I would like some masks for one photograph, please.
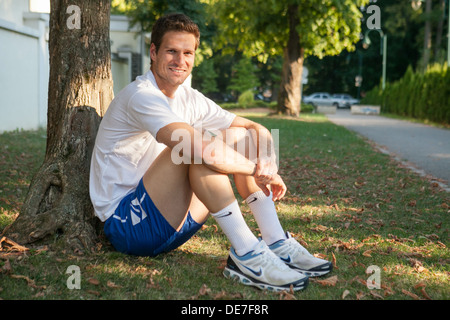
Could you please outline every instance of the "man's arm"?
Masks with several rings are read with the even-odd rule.
[[[237,116],[229,127],[241,127],[247,129],[252,135],[252,139],[257,145],[257,163],[251,161],[228,145],[221,139],[209,137],[186,123],[180,122],[170,124],[160,129],[157,134],[157,141],[166,144],[172,151],[172,159],[182,157],[188,163],[201,163],[209,167],[215,171],[226,174],[240,174],[253,176],[256,183],[268,197],[272,190],[272,196],[274,201],[282,198],[285,194],[287,189],[282,179],[277,173],[276,156],[274,150],[273,141],[269,131],[263,126],[252,121]]]
[[[270,131],[262,125],[242,117],[237,116],[229,127],[241,127],[247,129],[250,133],[255,144],[257,149],[257,168],[255,174],[257,176],[262,176],[273,175],[278,172],[278,168],[276,162],[276,157],[273,140]]]
[[[157,141],[166,145],[172,150],[172,159],[182,157],[186,163],[201,163],[209,167],[215,171],[226,174],[235,174],[254,175],[256,171],[256,164],[245,157],[226,144],[222,139],[218,139],[198,131],[187,123],[177,122],[168,125],[160,129],[157,134]]]
[[[278,169],[276,156],[273,139],[269,130],[263,126],[248,119],[237,116],[229,127],[242,127],[248,130],[252,135],[253,140],[257,147],[257,163],[254,177],[256,183],[267,196],[269,196],[272,190],[272,196],[274,201],[281,199],[285,195],[287,188],[282,179],[278,174]]]

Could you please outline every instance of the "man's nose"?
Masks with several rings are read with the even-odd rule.
[[[185,59],[184,55],[181,53],[177,53],[174,57],[174,61],[179,65],[184,65]]]

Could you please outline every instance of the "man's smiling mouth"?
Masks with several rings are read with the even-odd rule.
[[[183,73],[186,71],[183,69],[177,69],[169,68],[170,70],[176,73]]]

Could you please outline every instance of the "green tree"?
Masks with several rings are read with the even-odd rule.
[[[140,25],[142,31],[151,32],[154,22],[162,16],[169,13],[183,13],[190,17],[199,27],[202,40],[198,52],[197,50],[196,66],[200,64],[204,59],[212,55],[211,47],[212,37],[216,31],[216,27],[214,21],[213,16],[207,14],[206,10],[208,6],[203,0],[153,0],[149,1],[135,0],[112,0],[113,12],[124,14],[131,18],[131,26]]]
[[[192,85],[203,93],[205,94],[214,93],[218,92],[217,81],[217,74],[214,68],[214,63],[212,59],[205,60],[198,66],[193,70]]]
[[[250,58],[246,57],[242,57],[236,65],[232,69],[232,77],[228,89],[234,92],[238,96],[245,91],[249,90],[253,90],[260,85],[258,79],[255,74],[255,69],[252,63]]]
[[[304,58],[309,55],[314,55],[320,57],[339,54],[343,49],[354,50],[354,45],[359,39],[361,29],[360,24],[361,14],[359,7],[368,2],[367,0],[267,0],[242,1],[238,0],[210,0],[212,10],[217,13],[220,23],[218,42],[225,48],[232,42],[248,56],[257,56],[261,61],[278,54],[283,54],[284,61],[278,98],[278,111],[298,117],[300,111],[301,91],[300,84]]]

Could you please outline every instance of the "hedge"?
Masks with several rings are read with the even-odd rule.
[[[444,124],[450,124],[450,71],[446,64],[444,65],[436,65],[429,67],[425,73],[414,72],[410,66],[403,77],[398,81],[391,83],[387,83],[384,91],[379,86],[369,91],[361,102],[361,104],[373,104],[381,106],[381,111],[385,113],[390,113],[434,122]]]

